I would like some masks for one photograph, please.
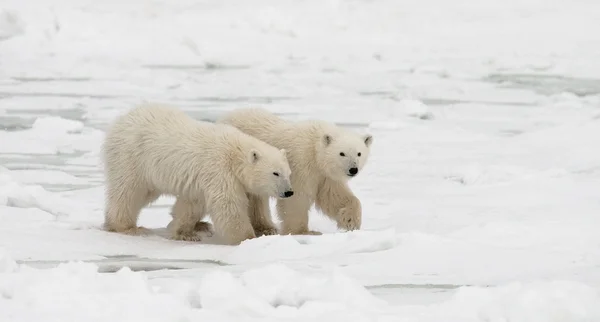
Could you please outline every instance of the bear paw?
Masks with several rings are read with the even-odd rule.
[[[338,216],[336,219],[338,228],[347,230],[349,231],[359,229],[361,225],[361,221],[360,214],[352,208],[343,208],[338,211]]]
[[[256,237],[273,235],[278,235],[278,232],[276,228],[272,227],[259,227],[261,228],[256,228],[254,229]]]
[[[322,235],[322,233],[317,231],[307,230],[309,231],[307,231],[303,234],[308,235]]]
[[[202,233],[209,237],[213,236],[214,232],[213,227],[213,225],[207,222],[200,221],[196,223],[194,227],[194,231],[199,232],[197,233]]]
[[[194,242],[201,241],[202,237],[197,231],[180,231],[175,234],[171,236],[171,239],[176,240],[186,241],[190,241]]]
[[[116,230],[117,232],[122,233],[127,235],[136,236],[145,236],[153,234],[151,233],[153,232],[149,229],[144,227],[139,226],[141,227],[135,227],[123,230]]]
[[[290,233],[293,235],[322,235],[322,233],[317,231],[307,230],[300,230],[302,231],[297,231]]]

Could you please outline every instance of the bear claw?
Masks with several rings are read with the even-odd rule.
[[[255,229],[255,233],[257,237],[261,236],[278,235],[278,233],[277,229],[273,227],[268,227],[270,228],[261,228]]]
[[[180,232],[171,237],[174,240],[189,241],[194,242],[201,241],[202,237],[197,232],[193,231],[191,232]]]
[[[337,222],[338,226],[338,228],[343,229],[345,229],[349,231],[353,230],[360,229],[360,218],[356,218],[356,214],[350,210],[346,208],[343,208],[339,210]]]

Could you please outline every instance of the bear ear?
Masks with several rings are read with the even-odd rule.
[[[323,134],[322,141],[325,146],[326,146],[330,145],[332,141],[332,139],[331,135],[327,134],[325,134],[324,136]]]
[[[370,134],[366,134],[363,139],[364,139],[364,142],[367,147],[370,147],[371,143],[372,145],[373,140],[373,136]]]
[[[258,151],[254,149],[252,149],[249,153],[249,159],[250,163],[255,163],[260,159],[260,155]]]

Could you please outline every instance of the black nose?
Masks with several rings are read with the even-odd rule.
[[[291,191],[286,191],[284,194],[285,197],[288,198],[286,197],[291,197],[294,193],[294,192],[290,190]]]
[[[354,176],[355,175],[358,173],[358,168],[354,167],[349,169],[349,173]]]

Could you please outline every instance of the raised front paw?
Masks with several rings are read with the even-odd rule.
[[[264,236],[274,235],[278,235],[278,232],[276,228],[272,227],[257,227],[259,228],[254,228],[255,233],[257,237]]]
[[[361,212],[359,207],[344,207],[339,210],[337,218],[337,225],[339,229],[344,229],[350,231],[360,229],[361,225]]]

